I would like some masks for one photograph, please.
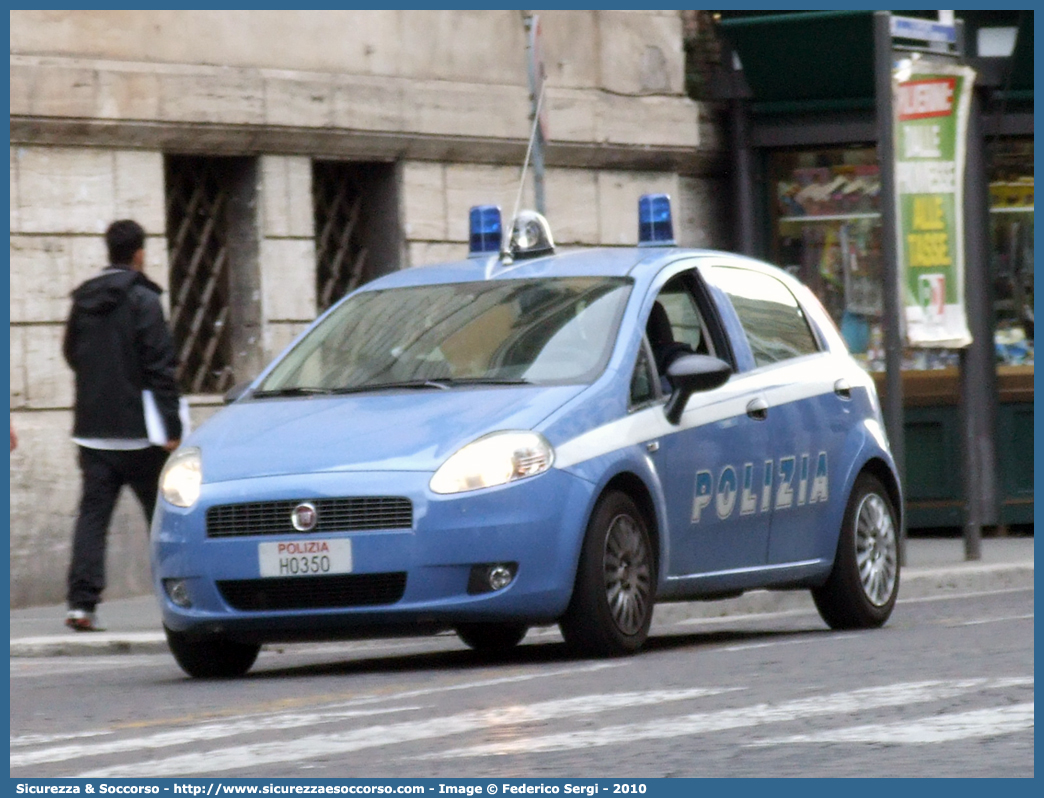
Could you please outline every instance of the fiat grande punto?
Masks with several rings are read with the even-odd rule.
[[[517,645],[531,626],[558,624],[566,641],[585,657],[634,653],[646,640],[656,602],[731,597],[753,588],[808,589],[830,628],[872,628],[887,621],[898,593],[901,490],[872,380],[849,355],[833,323],[811,292],[782,270],[739,255],[674,247],[669,197],[649,194],[639,200],[639,247],[557,253],[545,218],[523,211],[503,236],[499,208],[481,205],[471,211],[471,254],[465,260],[392,273],[359,288],[328,310],[238,396],[185,440],[166,465],[151,533],[152,570],[169,646],[180,667],[195,677],[235,676],[249,671],[263,643],[455,631],[470,647],[490,653]]]

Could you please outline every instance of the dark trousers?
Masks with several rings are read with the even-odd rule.
[[[163,448],[154,446],[145,449],[121,451],[79,447],[79,463],[82,475],[82,492],[78,516],[74,530],[71,561],[68,574],[67,604],[72,609],[94,610],[105,586],[105,557],[107,532],[122,485],[129,485],[138,498],[150,524],[157,497],[159,476],[168,454]]]

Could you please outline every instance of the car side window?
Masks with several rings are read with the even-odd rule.
[[[685,272],[671,278],[660,291],[650,312],[646,327],[646,331],[658,372],[663,375],[672,360],[683,354],[715,354],[703,315],[690,288],[690,274]]]
[[[658,300],[664,307],[671,324],[674,340],[686,344],[694,353],[698,351],[705,338],[702,320],[692,295],[681,283],[672,281],[661,291]]]
[[[640,349],[631,381],[629,402],[632,409],[640,407],[657,399],[655,384],[656,377],[653,370],[648,348],[644,343]]]
[[[802,309],[793,294],[783,282],[770,275],[744,268],[715,266],[711,269],[713,282],[727,294],[742,324],[758,367],[817,352],[820,348]]]

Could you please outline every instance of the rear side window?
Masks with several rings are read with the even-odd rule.
[[[801,307],[792,293],[783,282],[769,275],[743,268],[716,266],[712,268],[712,281],[729,296],[744,329],[753,354],[756,366],[760,367],[819,351],[819,346]]]

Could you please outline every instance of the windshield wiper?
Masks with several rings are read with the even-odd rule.
[[[520,378],[462,377],[377,383],[331,388],[298,386],[253,392],[252,398],[288,397],[320,395],[340,395],[398,389],[419,390],[429,389],[450,390],[454,387],[473,385],[532,385],[530,381]]]
[[[532,382],[523,378],[472,377],[461,377],[459,378],[449,378],[438,380],[447,386],[470,385],[532,385]]]
[[[281,388],[268,390],[259,390],[252,393],[250,398],[292,397],[297,396],[328,395],[334,392],[330,389],[326,388],[299,386]]]
[[[442,380],[415,380],[407,381],[376,383],[342,387],[329,390],[333,394],[346,394],[367,392],[391,389],[433,389],[448,390],[449,386]]]
[[[530,381],[520,378],[464,377],[459,378],[447,377],[422,380],[416,380],[365,384],[331,389],[329,393],[338,394],[349,394],[383,390],[408,389],[412,390],[423,389],[432,389],[449,390],[454,387],[474,385],[532,385]]]

